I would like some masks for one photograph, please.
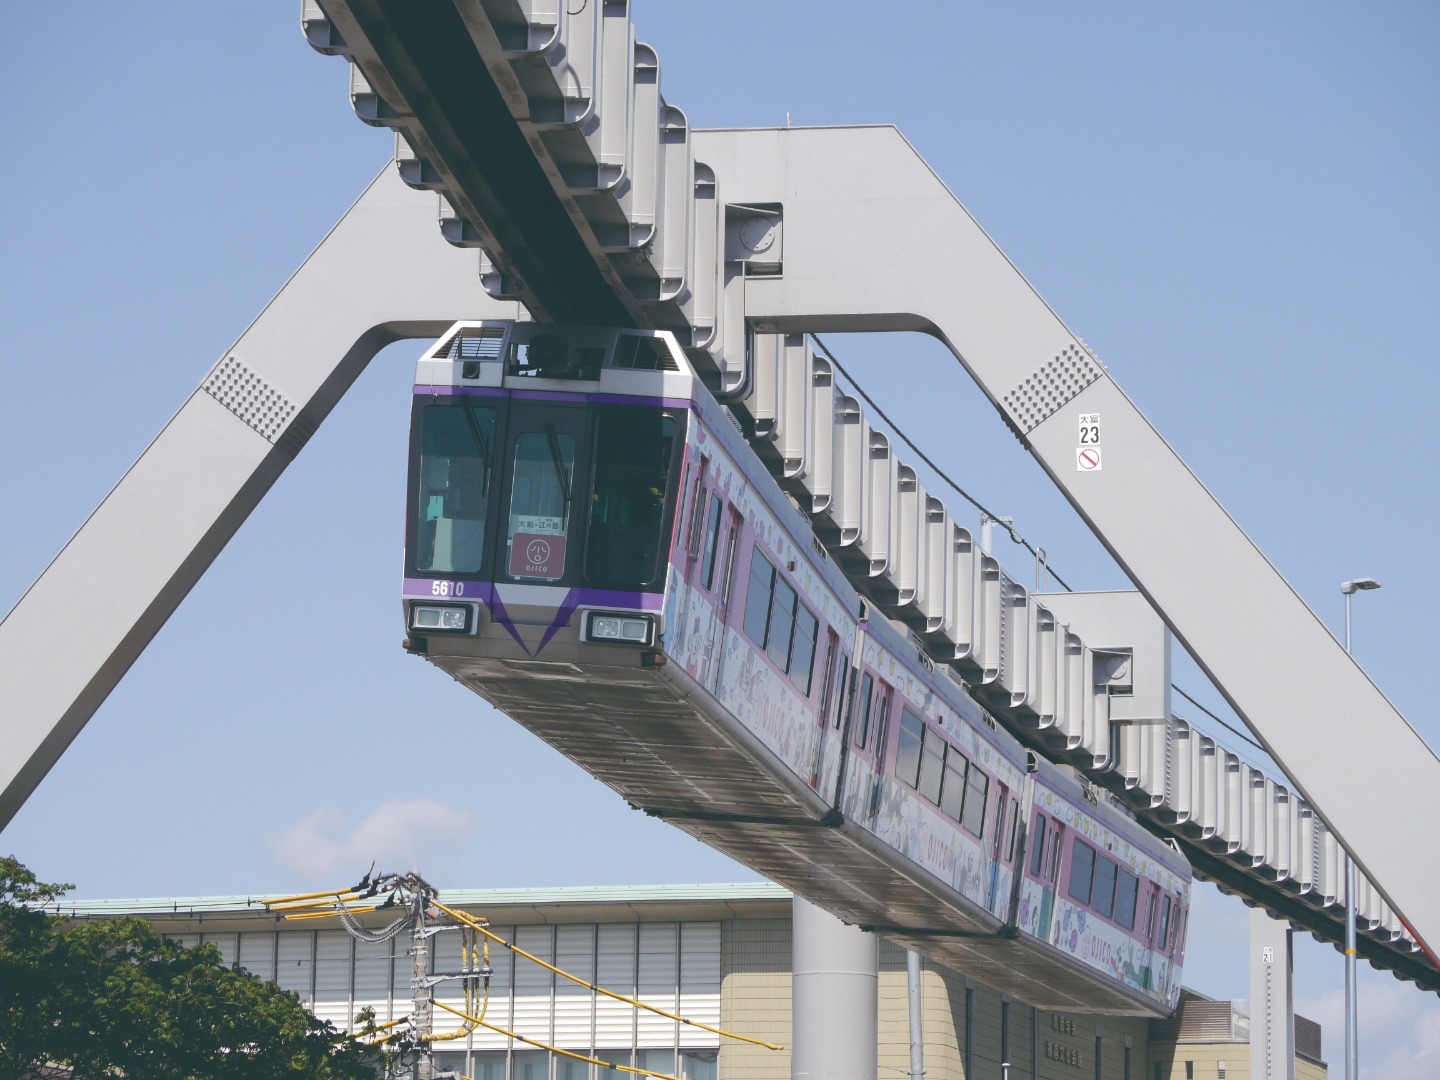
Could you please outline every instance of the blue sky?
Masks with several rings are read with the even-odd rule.
[[[998,5],[914,2],[888,14],[858,3],[637,4],[637,35],[659,49],[664,93],[698,126],[895,122],[1298,590],[1339,631],[1342,579],[1371,574],[1386,587],[1355,602],[1356,655],[1431,745],[1440,745],[1429,667],[1440,650],[1435,425],[1420,407],[1440,400],[1433,327],[1440,288],[1439,9],[1424,4]],[[407,392],[419,343],[381,354],[0,839],[0,847],[87,897],[286,891],[355,877],[378,855],[452,887],[736,880],[749,873],[665,826],[630,813],[614,795],[400,647],[399,584]],[[0,308],[7,331],[0,371],[0,608],[15,600],[386,159],[391,138],[352,117],[344,62],[315,55],[299,36],[295,2],[2,7],[0,227]],[[894,418],[976,496],[1016,520],[1074,586],[1123,587],[1118,571],[949,357],[925,338],[828,339]],[[1363,1065],[1371,1076],[1440,1075],[1440,1010],[1435,999],[1366,969],[1361,1007]],[[1214,996],[1245,997],[1245,908],[1204,890],[1192,928],[1188,982]],[[1331,1066],[1341,1065],[1339,956],[1307,941],[1296,960],[1302,1011],[1324,1022]],[[1220,699],[1191,668],[1181,685],[1217,710]],[[1342,755],[1355,730],[1324,733]],[[1385,777],[1356,777],[1382,799]],[[1025,579],[1021,550],[1000,556]]]

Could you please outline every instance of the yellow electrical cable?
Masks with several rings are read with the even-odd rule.
[[[681,1080],[672,1075],[641,1068],[622,1065],[561,1048],[522,1036],[516,1033],[467,1014],[435,1000],[433,1004],[464,1019],[531,1046],[570,1058],[641,1076],[655,1077],[659,1080]]]
[[[338,916],[340,910],[332,908],[328,910],[312,911],[304,911],[281,914],[283,919],[289,921]],[[348,907],[344,910],[351,913],[373,911],[378,910],[378,905]]]
[[[731,1032],[680,1016],[657,1007],[606,989],[567,972],[529,953],[495,934],[477,920],[465,913],[449,907],[432,898],[433,906],[515,953],[566,979],[600,994],[678,1022],[722,1036],[776,1051],[783,1050],[783,1046]]]
[[[266,907],[278,904],[285,904],[297,901],[334,897],[344,895],[348,896],[352,895],[358,897],[360,893],[350,887],[346,887],[341,889],[280,897],[261,901]]]

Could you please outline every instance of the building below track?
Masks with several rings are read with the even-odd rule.
[[[446,891],[445,903],[489,920],[490,928],[515,945],[591,982],[712,1026],[788,1047],[791,1021],[791,895],[777,885],[759,884]],[[1248,1021],[1234,1006],[1185,991],[1177,1016],[1163,1022],[1037,1010],[928,961],[922,965],[925,1080],[1004,1080],[1003,1063],[1009,1062],[1008,1080],[1249,1080]],[[328,921],[278,921],[254,897],[63,903],[59,912],[79,918],[143,915],[161,933],[185,943],[213,942],[224,958],[293,991],[319,1017],[346,1029],[359,1009],[371,1006],[381,1022],[410,1014],[412,967],[406,933],[379,945],[362,942]],[[790,1054],[730,1040],[596,995],[492,944],[488,1021],[529,1038],[611,1061],[699,1080],[784,1080],[790,1076]],[[617,1080],[634,1075],[566,1059],[481,1029],[450,1044],[437,1041],[436,1068],[479,1080]],[[900,947],[880,942],[878,1057],[880,1077],[903,1078],[910,1069],[906,956]],[[1296,1017],[1297,1080],[1325,1080],[1319,1025]],[[460,935],[442,932],[430,940],[432,973],[460,967]],[[437,1008],[434,1029],[443,1035],[460,1027],[459,1019]],[[458,984],[439,984],[436,1000],[460,1007]],[[359,916],[371,927],[384,926],[386,911]]]

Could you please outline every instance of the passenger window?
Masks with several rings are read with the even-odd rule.
[[[1171,898],[1166,894],[1161,901],[1161,911],[1159,929],[1157,941],[1157,947],[1161,952],[1168,951],[1168,937],[1171,919]]]
[[[1034,834],[1031,840],[1031,848],[1032,852],[1030,869],[1030,873],[1037,878],[1041,876],[1041,868],[1044,860],[1047,819],[1041,814],[1037,813],[1034,828]]]
[[[1117,874],[1118,869],[1115,863],[1104,857],[1100,857],[1096,860],[1092,898],[1092,906],[1097,913],[1107,918],[1112,917],[1115,899]]]
[[[1018,817],[1020,806],[1018,799],[1011,801],[1007,830],[1005,862],[1013,864],[1015,858],[1018,830]]]
[[[707,590],[713,589],[717,552],[723,503],[718,495],[712,495],[705,529],[704,554],[702,569],[703,587]]]
[[[1072,860],[1068,893],[1070,898],[1086,906],[1090,902],[1095,860],[1095,851],[1077,837],[1074,842],[1072,852]]]
[[[794,634],[788,662],[785,666],[793,684],[808,697],[811,690],[813,661],[815,650],[815,640],[818,633],[818,619],[802,605],[797,603]]]
[[[853,701],[853,707],[859,709],[859,715],[856,719],[854,737],[855,746],[861,749],[866,747],[869,733],[870,713],[872,705],[872,696],[873,680],[870,674],[866,672],[861,682],[857,701]]]
[[[940,800],[942,811],[958,824],[963,816],[964,796],[966,775],[969,767],[968,761],[963,754],[951,747],[946,754],[945,771]]]
[[[783,671],[788,670],[787,662],[795,623],[796,593],[789,584],[777,575],[774,581],[774,589],[770,606],[769,625],[766,637],[766,649],[773,662]]]
[[[978,838],[982,838],[985,822],[989,777],[978,768],[972,766],[968,771],[966,784],[964,810],[961,824]]]
[[[1138,892],[1138,878],[1133,874],[1123,869],[1119,871],[1115,895],[1114,920],[1127,929],[1134,929]]]
[[[896,777],[912,788],[917,788],[921,761],[921,749],[925,732],[923,721],[908,709],[902,709],[902,717],[896,759]]]
[[[566,557],[566,537],[571,506],[575,445],[572,437],[547,424],[544,432],[523,432],[515,440],[508,532],[507,530],[509,576],[534,580],[556,580],[563,576]]]
[[[764,647],[771,603],[771,594],[776,571],[757,546],[752,554],[744,623],[745,634],[757,645]]]
[[[941,801],[947,745],[934,729],[926,727],[922,745],[920,777],[918,790],[925,798],[938,805]]]

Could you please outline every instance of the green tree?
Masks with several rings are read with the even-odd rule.
[[[59,1065],[77,1080],[276,1080],[303,1077],[325,1080],[372,1079],[395,1059],[335,1029],[306,1011],[297,997],[260,978],[225,966],[215,946],[185,947],[161,937],[142,919],[68,920],[42,910],[73,886],[42,883],[16,859],[0,857],[0,1078],[38,1076]]]

